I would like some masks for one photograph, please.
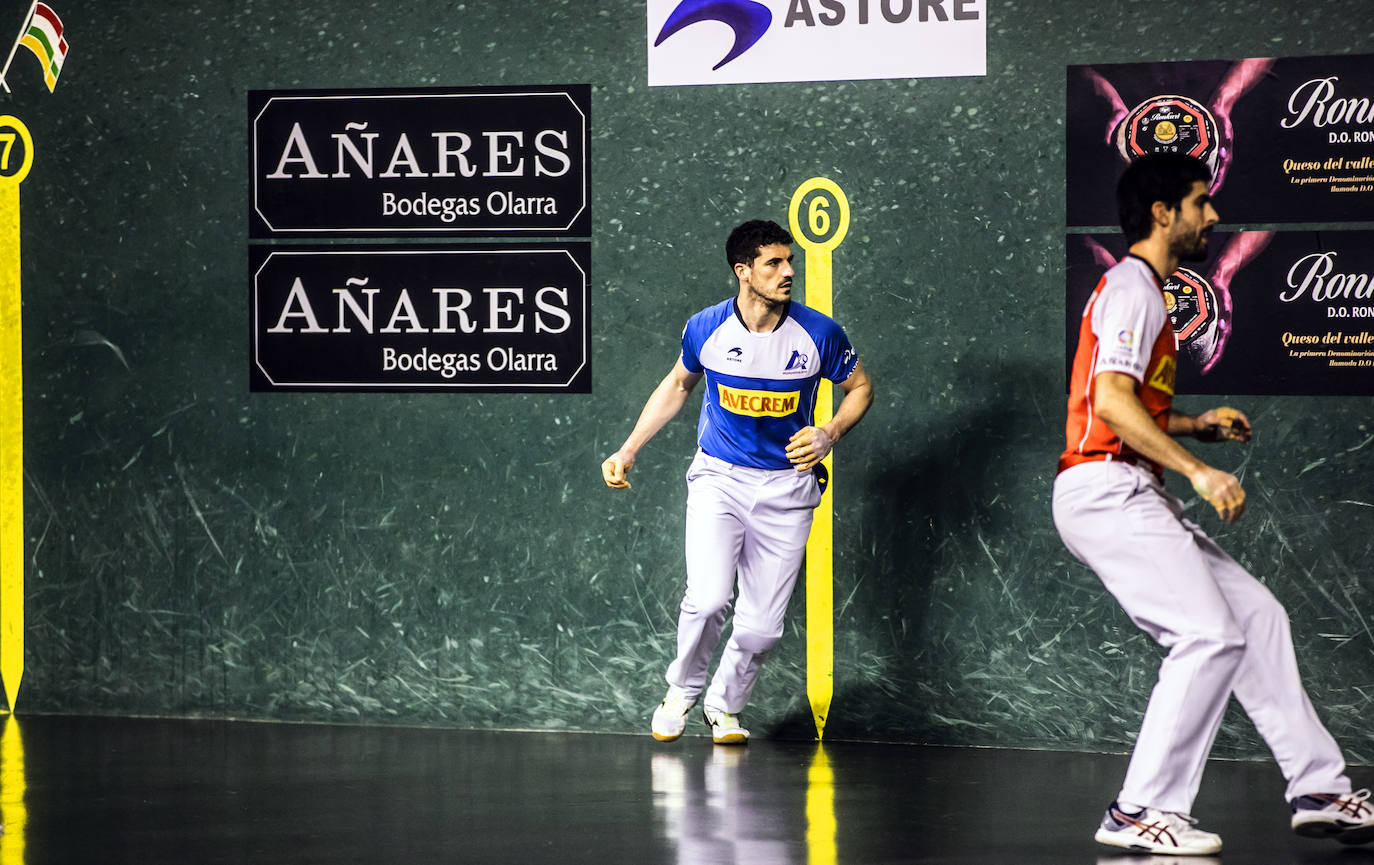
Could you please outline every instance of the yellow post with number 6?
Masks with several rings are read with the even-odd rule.
[[[830,480],[815,513],[806,549],[805,567],[807,670],[807,693],[819,740],[822,736],[834,694],[833,603],[833,527],[835,480],[833,451],[822,462]],[[805,305],[828,316],[833,316],[832,264],[834,252],[848,232],[850,213],[847,198],[839,186],[828,178],[814,177],[802,183],[794,193],[789,206],[789,230],[805,252]],[[819,427],[833,418],[833,386],[823,378],[819,384],[814,423]]]

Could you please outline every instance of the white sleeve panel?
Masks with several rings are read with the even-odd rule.
[[[1167,315],[1161,293],[1155,285],[1131,278],[1130,271],[1110,273],[1092,313],[1092,330],[1098,340],[1098,355],[1094,374],[1109,371],[1125,373],[1143,382],[1154,345],[1162,329],[1167,325]]]

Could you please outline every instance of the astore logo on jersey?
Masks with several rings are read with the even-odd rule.
[[[733,347],[726,352],[726,360],[737,363],[742,363],[743,350],[739,347]]]

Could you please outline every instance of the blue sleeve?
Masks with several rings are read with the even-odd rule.
[[[693,325],[699,325],[699,316],[693,316],[687,323],[684,328],[681,341],[681,358],[683,365],[690,373],[701,374],[704,370],[699,357],[698,351],[701,341],[700,334],[695,332],[700,328]]]
[[[819,348],[821,355],[821,373],[828,380],[839,383],[848,379],[858,362],[858,356],[843,330],[838,324],[830,322],[831,327],[827,328]]]

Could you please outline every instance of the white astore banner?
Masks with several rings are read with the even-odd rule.
[[[647,0],[648,82],[651,86],[963,76],[986,75],[986,0]]]

